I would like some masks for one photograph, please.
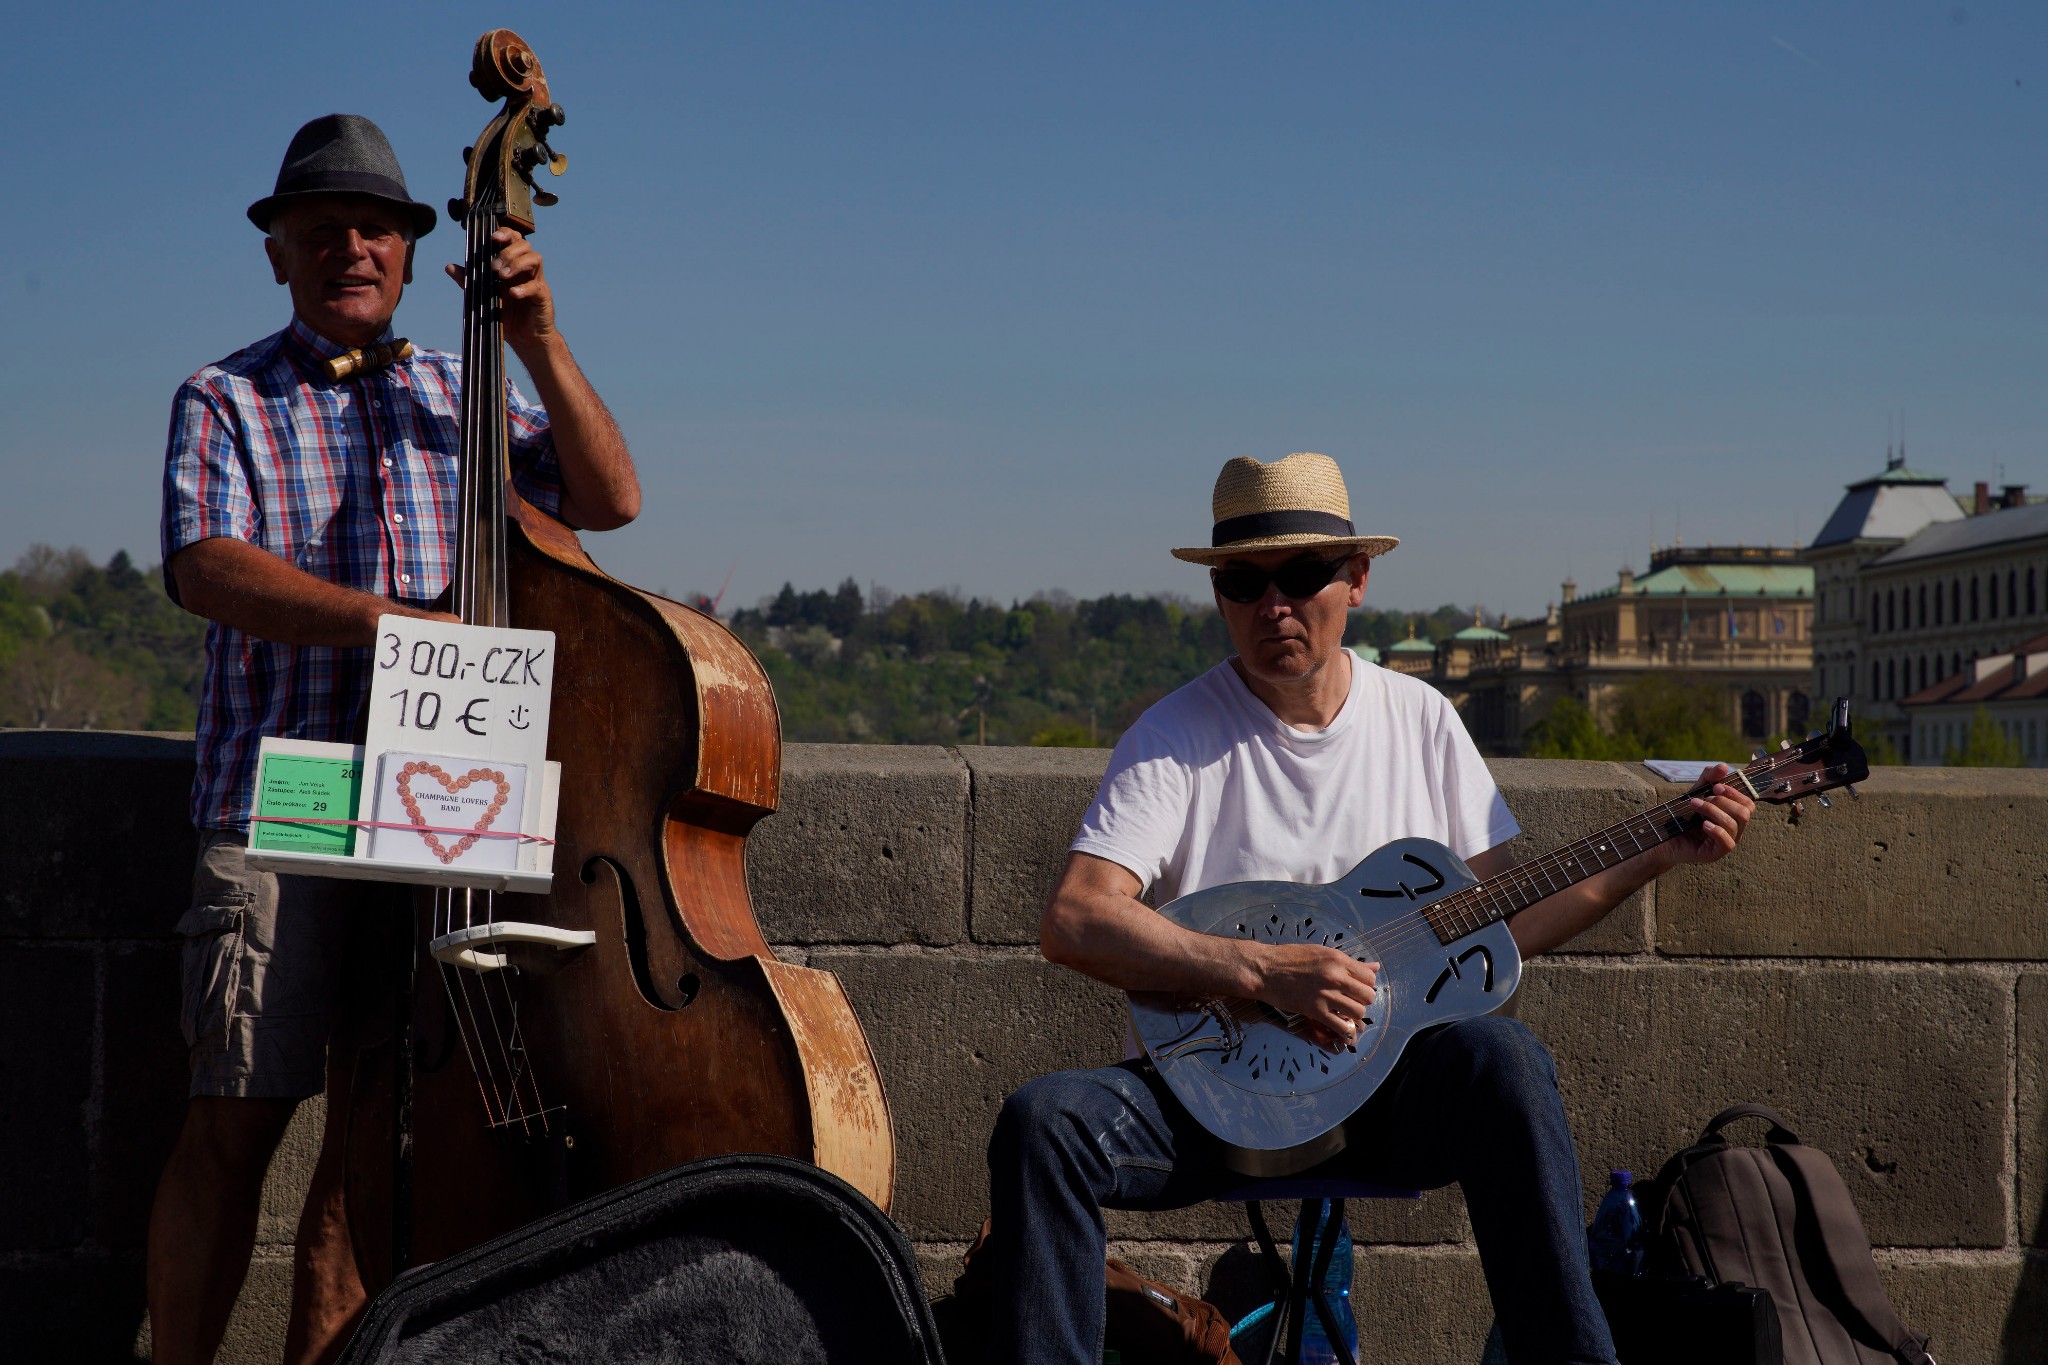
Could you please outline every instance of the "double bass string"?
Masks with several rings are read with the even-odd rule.
[[[465,992],[463,1002],[459,1004],[450,975],[455,969],[445,963],[436,963],[441,969],[442,979],[450,1010],[450,1018],[477,1083],[479,1096],[488,1115],[496,1117],[491,1094],[486,1085],[485,1069],[479,1066],[469,1031],[462,1025],[461,1012],[467,1001]],[[434,888],[433,935],[438,937],[452,930],[453,906],[453,888]],[[494,1075],[490,1089],[496,1088]],[[445,895],[447,910],[443,909]]]
[[[477,432],[482,439],[476,467],[481,537],[487,548],[488,571],[479,587],[488,594],[490,625],[510,624],[505,552],[507,452],[504,408],[506,384],[502,342],[502,299],[488,265],[494,246],[492,237],[499,223],[495,205],[477,205],[471,214],[475,261],[471,276],[478,288],[480,382],[475,386],[478,406]],[[548,1130],[547,1109],[527,1052],[512,983],[503,970],[494,972],[507,1023],[498,1041],[519,1121],[538,1120],[544,1133]],[[495,893],[485,892],[486,923],[495,923]],[[477,983],[488,1009],[492,987],[489,981]],[[522,1080],[533,1105],[529,1111],[520,1093]],[[497,1028],[497,1010],[491,1010],[492,1027]]]
[[[509,616],[504,577],[505,458],[501,302],[488,266],[497,217],[493,206],[476,202],[466,215],[464,372],[459,511],[461,522],[455,579],[458,614],[472,624],[505,625]],[[548,1131],[547,1109],[528,1056],[507,966],[476,974],[446,962],[440,964],[454,1027],[461,1038],[492,1128],[518,1124],[530,1134],[534,1121]],[[437,891],[433,918],[437,936],[453,930],[454,900],[452,889],[444,905]],[[475,891],[463,891],[464,928],[476,927],[478,919]],[[495,894],[485,891],[482,918],[485,925],[495,924]],[[471,981],[471,974],[499,977],[494,995],[490,981]]]

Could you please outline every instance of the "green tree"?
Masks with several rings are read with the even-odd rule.
[[[1946,766],[1980,767],[2023,767],[2025,763],[2023,747],[1992,716],[1987,707],[1980,705],[1974,711],[1961,748],[1948,750],[1944,757]]]
[[[1044,729],[1031,736],[1030,745],[1038,747],[1088,748],[1096,746],[1086,730],[1079,725],[1061,724]]]
[[[1527,757],[1596,760],[1618,759],[1625,756],[1616,740],[1602,731],[1585,705],[1576,698],[1566,695],[1557,699],[1546,716],[1525,731],[1523,752]]]
[[[82,552],[35,545],[0,577],[0,725],[109,728],[187,729],[195,723],[205,624],[167,599],[157,568],[138,569],[126,552],[118,552],[101,568]]]
[[[1727,694],[1717,685],[1684,673],[1653,672],[1640,675],[1614,689],[1609,698],[1613,733],[1631,758],[1713,759],[1738,762],[1749,750],[1727,721]]]
[[[1607,697],[1608,724],[1598,725],[1585,705],[1569,695],[1555,702],[1549,714],[1525,732],[1524,754],[1531,757],[1630,760],[1649,758],[1740,760],[1747,748],[1726,721],[1726,695],[1716,684],[1684,674],[1646,673],[1613,689]]]

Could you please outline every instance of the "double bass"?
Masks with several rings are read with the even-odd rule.
[[[780,724],[768,678],[750,651],[711,616],[612,579],[590,559],[573,529],[530,506],[509,487],[504,357],[491,234],[503,225],[532,232],[535,207],[555,200],[532,183],[537,168],[564,169],[546,137],[564,118],[531,47],[504,28],[478,40],[469,81],[499,109],[469,151],[464,196],[449,208],[467,232],[459,538],[452,598],[464,622],[553,631],[556,653],[548,757],[561,765],[552,890],[544,897],[418,888],[405,948],[414,976],[381,1022],[372,1013],[336,1059],[330,1084],[329,1142],[344,1134],[344,1203],[358,1273],[372,1295],[406,1266],[468,1248],[571,1201],[687,1161],[732,1152],[774,1153],[818,1164],[886,1209],[895,1175],[890,1118],[872,1052],[835,976],[776,960],[752,915],[743,869],[747,831],[778,805]],[[496,953],[429,956],[426,945],[453,932],[508,919],[537,922],[589,943],[567,949],[509,941]]]

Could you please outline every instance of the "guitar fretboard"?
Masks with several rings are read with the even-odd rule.
[[[1509,917],[1550,896],[1699,826],[1702,818],[1689,805],[1690,798],[1709,796],[1713,784],[1702,783],[1682,795],[1436,901],[1422,912],[1441,942],[1447,943]],[[1726,781],[1739,786],[1741,780],[1731,774]],[[1769,767],[1768,758],[1751,767]]]

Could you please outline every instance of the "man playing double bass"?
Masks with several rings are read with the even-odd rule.
[[[212,1360],[252,1255],[261,1182],[296,1105],[324,1087],[326,1045],[351,911],[364,904],[360,884],[257,873],[244,862],[259,740],[264,735],[321,741],[354,740],[368,699],[371,645],[380,613],[455,619],[435,607],[452,575],[462,377],[459,357],[425,350],[333,380],[329,359],[394,340],[390,323],[412,273],[416,240],[435,226],[435,210],[412,199],[384,133],[364,117],[332,114],[305,124],[290,142],[273,193],[247,209],[294,312],[288,327],[196,373],[176,394],[166,461],[161,532],[167,591],[185,608],[209,619],[191,811],[202,841],[183,937],[183,1025],[190,1061],[189,1109],[156,1195],[149,1233],[147,1291],[157,1365]],[[495,233],[504,335],[534,381],[538,405],[506,385],[513,485],[528,502],[575,527],[603,530],[629,523],[641,506],[637,477],[624,438],[560,335],[539,252],[509,227]],[[287,1361],[331,1357],[363,1298],[342,1230],[340,1154],[324,1150],[300,1220]]]
[[[1395,838],[1425,837],[1449,846],[1482,879],[1506,870],[1517,825],[1450,703],[1426,682],[1362,663],[1341,646],[1348,612],[1362,603],[1371,558],[1395,547],[1394,537],[1357,534],[1341,472],[1326,456],[1302,452],[1268,464],[1242,457],[1226,463],[1214,487],[1212,545],[1173,552],[1206,567],[1236,654],[1149,709],[1120,740],[1040,925],[1044,956],[1121,989],[1256,1000],[1302,1020],[1332,1050],[1355,1033],[1375,997],[1376,967],[1328,946],[1207,936],[1183,929],[1150,907],[1205,888],[1246,881],[1330,882]],[[1587,1271],[1577,1159],[1548,1051],[1515,1019],[1484,1015],[1417,1034],[1384,1082],[1347,1124],[1348,1148],[1311,1173],[1405,1187],[1461,1186],[1509,1358],[1519,1365],[1612,1365],[1614,1349]],[[1100,1359],[1104,1316],[1104,1207],[1159,1209],[1187,1206],[1244,1183],[1145,1061],[1041,1077],[1008,1097],[990,1145],[992,1223],[988,1249],[999,1285],[989,1360],[1083,1364]],[[1715,860],[1734,848],[1755,806],[1748,796],[1721,784],[1692,804],[1700,826],[1537,902],[1510,923],[1525,958],[1581,933],[1643,883],[1683,862]]]

